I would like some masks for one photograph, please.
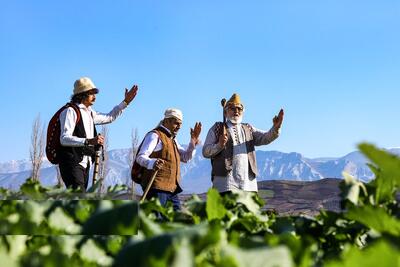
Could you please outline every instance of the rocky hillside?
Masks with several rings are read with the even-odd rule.
[[[259,194],[266,202],[265,209],[271,210],[275,210],[280,214],[304,214],[313,215],[318,213],[322,209],[335,211],[339,211],[340,207],[339,187],[340,179],[329,178],[311,182],[295,181],[288,181],[280,180],[259,182]]]
[[[333,211],[339,211],[340,207],[339,186],[341,179],[329,178],[321,179],[321,180],[308,182],[306,181],[298,181],[278,180],[262,181],[258,183],[259,189],[259,194],[264,200],[266,204],[263,208],[265,210],[273,210],[282,215],[297,215],[299,214],[314,215],[318,214],[321,209]],[[183,194],[181,197],[183,201],[190,197],[190,194]],[[206,194],[204,193],[199,195],[201,199],[206,199]]]

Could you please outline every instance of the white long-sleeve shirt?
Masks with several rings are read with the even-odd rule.
[[[213,187],[217,189],[219,192],[243,190],[246,191],[258,191],[258,189],[256,177],[249,172],[248,153],[246,146],[245,134],[241,124],[235,124],[235,125],[228,121],[227,124],[227,129],[233,138],[233,153],[232,164],[233,168],[226,177],[219,176],[215,176],[213,180]],[[273,127],[267,132],[256,128],[250,125],[252,132],[255,146],[267,145],[276,139],[279,135],[279,130]],[[203,156],[207,158],[212,158],[224,149],[219,146],[218,142],[219,136],[215,136],[215,129],[211,128],[208,133],[203,148]]]
[[[136,160],[139,164],[149,170],[153,169],[155,163],[157,159],[155,158],[150,158],[150,156],[153,152],[160,151],[163,147],[162,143],[159,138],[157,134],[153,132],[149,132],[145,137],[143,143],[139,152],[138,153]],[[191,141],[186,149],[186,151],[175,139],[174,141],[177,146],[179,153],[181,162],[187,162],[192,159],[195,153],[195,146]],[[171,132],[162,125],[159,125],[169,132]]]
[[[94,125],[111,123],[118,117],[122,114],[123,110],[127,107],[126,103],[123,101],[118,105],[113,108],[108,114],[96,112],[95,110],[90,107],[87,107],[83,104],[77,104],[80,110],[81,114],[81,119],[83,123],[86,135],[86,138],[94,138]],[[76,147],[80,147],[84,146],[85,138],[81,138],[73,135],[76,124],[77,115],[75,111],[71,106],[60,113],[60,122],[61,128],[60,141],[61,145],[65,146]],[[84,156],[82,161],[79,164],[85,168],[86,168],[88,163],[91,159],[90,156]]]

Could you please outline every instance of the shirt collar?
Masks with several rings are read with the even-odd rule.
[[[88,111],[91,111],[91,107],[89,106],[90,107],[86,107],[84,104],[80,103],[76,105],[81,109]]]
[[[171,131],[167,128],[161,124],[160,127],[164,129],[166,131],[171,135]]]
[[[173,134],[172,134],[170,130],[161,124],[158,126],[163,129],[167,134],[170,138],[175,139],[176,136]]]

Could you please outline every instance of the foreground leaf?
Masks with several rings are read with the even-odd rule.
[[[389,267],[400,266],[400,253],[398,249],[397,250],[389,244],[382,241],[370,247],[365,250],[361,250],[355,247],[353,247],[346,253],[342,256],[342,260],[337,260],[331,261],[326,264],[327,267],[352,267],[356,266],[371,267]]]
[[[293,266],[293,263],[289,249],[287,247],[281,246],[272,248],[268,247],[247,249],[241,249],[228,245],[223,248],[222,253],[222,258],[226,258],[235,259],[231,262],[237,263],[235,265],[239,267],[245,267],[249,266],[256,267],[288,267]]]
[[[206,208],[207,216],[209,221],[216,219],[221,219],[225,216],[226,212],[226,209],[223,204],[222,199],[218,191],[217,190],[212,188],[208,191],[207,196]]]
[[[395,236],[400,236],[400,221],[393,216],[389,215],[383,208],[368,206],[362,207],[355,207],[349,210],[346,216],[349,220],[354,220],[363,224],[369,228],[373,229],[381,233],[387,233],[391,234]]]
[[[359,145],[359,149],[379,168],[375,169],[378,171],[376,179],[372,183],[376,185],[376,193],[375,197],[376,203],[380,203],[386,200],[392,200],[394,197],[394,193],[397,189],[400,184],[400,160],[398,157],[383,150],[379,149],[372,145],[363,143]]]

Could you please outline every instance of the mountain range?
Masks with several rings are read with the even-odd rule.
[[[259,174],[258,181],[271,180],[314,181],[326,178],[342,178],[342,172],[346,172],[365,182],[369,181],[375,177],[367,165],[368,161],[360,152],[356,151],[350,153],[340,158],[320,158],[312,159],[304,157],[302,154],[294,152],[290,153],[285,153],[277,151],[260,151],[256,151]],[[211,172],[211,165],[209,160],[202,157],[200,147],[192,160],[188,163],[183,163],[181,166],[182,186],[185,193],[201,193],[207,191],[211,186],[210,174]],[[112,186],[118,184],[130,184],[130,176],[129,161],[130,149],[117,149],[108,151],[107,169],[105,183],[106,186]],[[24,183],[31,173],[31,164],[29,160],[14,160],[6,162],[0,163],[0,187],[16,190]],[[40,180],[43,185],[48,186],[57,184],[57,172],[56,167],[44,159],[40,174]],[[391,153],[400,155],[400,148],[387,149]]]

